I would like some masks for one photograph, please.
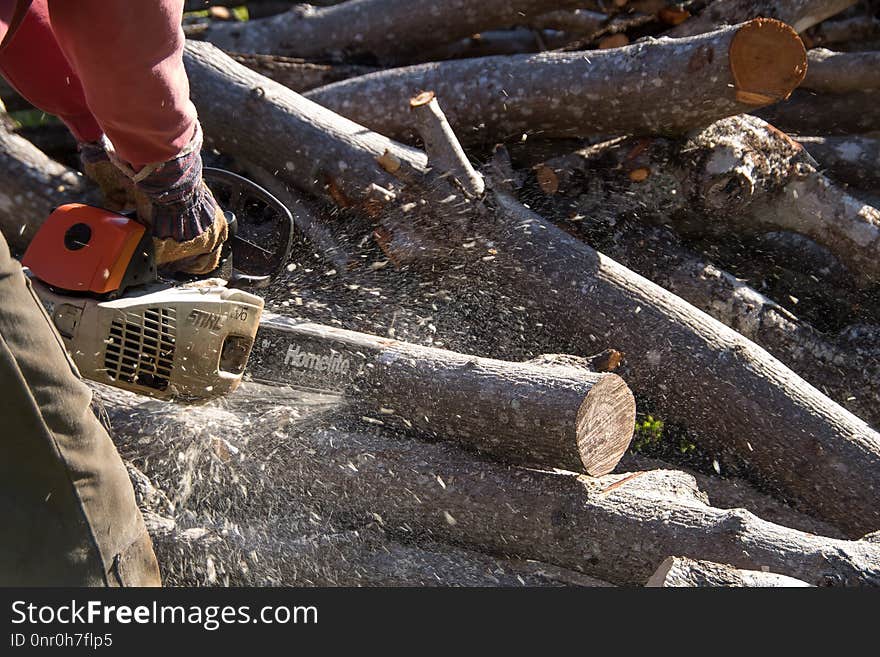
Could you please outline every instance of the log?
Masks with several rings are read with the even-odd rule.
[[[880,188],[880,138],[863,135],[851,135],[847,136],[797,136],[796,138],[819,163],[824,171],[833,179],[847,184],[859,190],[874,191]]]
[[[691,559],[684,557],[668,557],[646,583],[646,587],[808,587],[812,585],[794,578],[770,572],[738,569],[729,565]]]
[[[590,171],[583,173],[595,187],[604,184],[602,198],[611,204],[618,215],[631,215],[673,226],[679,233],[696,236],[767,233],[781,230],[800,233],[826,248],[845,265],[856,282],[866,287],[880,282],[880,261],[875,257],[880,244],[880,212],[834,184],[820,172],[802,146],[760,119],[746,115],[724,119],[681,140],[625,140],[594,147],[589,151]]]
[[[443,102],[443,108],[455,132],[464,143],[495,142],[525,134],[547,137],[572,137],[611,134],[679,133],[786,98],[802,79],[806,65],[804,47],[793,30],[776,21],[758,20],[686,40],[658,39],[611,50],[485,58],[434,63],[388,70],[335,83],[309,92],[306,97],[389,138],[409,139],[413,123],[406,110],[407,99],[420,90],[432,90]]]
[[[256,514],[243,523],[228,523],[211,503],[179,507],[131,462],[126,462],[138,506],[144,516],[156,552],[165,586],[586,586],[612,586],[608,583],[551,564],[498,558],[438,542],[428,542],[418,545],[402,543],[386,536],[374,519],[357,528],[335,528],[327,524],[302,526],[298,517],[306,514],[302,511],[287,517],[283,527],[273,523],[270,513]],[[117,404],[125,394],[97,386],[99,395]],[[138,404],[136,400],[124,399],[122,407]],[[144,458],[143,450],[137,450],[139,460]],[[172,407],[172,414],[183,410]],[[166,481],[172,492],[174,483]]]
[[[735,24],[758,16],[777,19],[790,25],[799,33],[856,4],[856,0],[713,0],[706,9],[668,32],[672,37],[687,37],[710,31],[722,26]]]
[[[753,113],[780,129],[792,134],[850,135],[875,131],[880,123],[880,90],[855,91],[841,94],[821,94],[805,89],[793,92],[790,98],[771,107],[764,108]]]
[[[880,361],[872,350],[863,348],[846,337],[846,331],[838,336],[826,336],[741,280],[686,249],[667,229],[648,228],[643,230],[618,230],[604,249],[611,257],[690,303],[764,348],[803,378],[876,429],[880,427]]]
[[[805,36],[809,40],[811,47],[818,46],[833,46],[838,49],[847,49],[848,44],[854,44],[858,51],[859,42],[872,41],[880,39],[880,19],[867,12],[846,18],[840,18],[833,20],[824,21],[809,30]]]
[[[620,473],[655,470],[677,470],[694,477],[698,487],[705,494],[710,505],[719,509],[745,509],[763,520],[811,534],[841,539],[846,537],[838,528],[810,516],[797,511],[781,501],[756,489],[752,484],[738,477],[719,476],[714,471],[709,475],[681,465],[673,465],[668,462],[634,453],[631,449],[619,463],[616,471]]]
[[[321,64],[301,59],[264,54],[228,53],[234,60],[283,85],[300,93],[352,77],[363,75],[376,71],[376,67],[346,64]]]
[[[416,127],[421,137],[430,167],[444,174],[451,175],[469,198],[476,198],[482,195],[485,190],[485,186],[482,176],[473,168],[440,107],[433,92],[428,91],[414,96],[409,103]]]
[[[474,551],[435,542],[413,545],[389,539],[375,528],[289,536],[280,530],[270,535],[251,536],[247,532],[233,533],[198,526],[151,534],[164,586],[321,586],[416,586],[427,587],[466,586],[545,587],[549,586],[606,587],[613,585],[574,571],[539,562],[498,558]]]
[[[822,48],[808,50],[808,67],[806,77],[800,86],[817,92],[834,94],[871,89],[880,89],[880,52],[874,51],[845,53],[847,52],[835,52]]]
[[[532,27],[538,29],[554,29],[574,35],[585,36],[590,36],[597,32],[609,18],[606,14],[586,9],[576,9],[567,11],[562,10],[552,11],[534,18],[529,22]]]
[[[208,138],[217,148],[296,181],[300,188],[321,197],[336,198],[339,205],[363,203],[370,199],[373,185],[393,189],[397,179],[377,162],[377,157],[386,153],[388,159],[411,163],[414,168],[425,170],[427,159],[422,151],[402,145],[340,117],[290,90],[236,63],[209,44],[190,41],[185,47],[184,60],[190,81],[191,93]],[[271,145],[272,157],[267,157],[267,145]],[[231,103],[222,108],[221,102]]]
[[[411,0],[405,4],[394,0],[351,0],[336,6],[321,8],[300,5],[286,13],[262,19],[248,21],[247,25],[217,22],[208,26],[199,36],[225,50],[254,53],[259,52],[311,59],[333,58],[337,59],[369,56],[381,62],[410,57],[421,50],[442,45],[491,29],[525,24],[529,18],[556,9],[575,8],[582,3],[577,0],[455,0],[439,5],[432,0]]]
[[[491,279],[501,295],[526,301],[529,320],[554,327],[557,338],[569,337],[565,352],[584,335],[607,336],[634,366],[621,370],[636,394],[652,398],[664,420],[696,428],[700,445],[717,455],[724,470],[738,472],[778,491],[798,507],[854,534],[879,522],[875,503],[865,504],[866,491],[878,491],[877,468],[880,463],[880,437],[866,423],[834,403],[755,344],[666,291],[545,222],[506,195],[495,192],[500,206],[510,212],[506,244],[496,232],[494,240],[508,257],[497,265],[500,280]],[[835,463],[834,470],[815,471],[818,462]],[[865,482],[853,488],[854,478]]]
[[[666,420],[697,427],[708,448],[716,449],[725,466],[735,464],[820,517],[860,536],[880,525],[880,437],[860,420],[831,401],[753,343],[669,293],[600,254],[523,207],[508,192],[495,192],[494,207],[472,201],[453,214],[442,200],[455,190],[441,190],[439,201],[423,203],[424,217],[446,240],[447,254],[454,250],[448,236],[475,235],[498,251],[493,262],[477,261],[468,275],[486,277],[484,303],[523,303],[523,320],[543,325],[554,341],[554,350],[578,354],[584,347],[584,336],[601,336],[638,365],[627,374],[636,392],[654,400]],[[351,198],[367,204],[372,184],[411,191],[413,199],[437,198],[435,186],[424,173],[425,155],[364,129],[239,66],[206,44],[188,44],[185,59],[190,74],[192,94],[207,132],[225,152],[261,163],[291,184],[332,198],[331,190],[313,182],[329,169],[338,176],[333,182]],[[411,215],[395,215],[393,203],[386,200],[375,215],[382,221]],[[236,111],[251,116],[254,125],[237,127]],[[817,468],[815,464],[831,462],[834,468]],[[462,232],[459,220],[470,226]]]
[[[242,407],[236,405],[236,393],[226,399],[226,408],[204,406],[183,408],[141,401],[131,406],[106,405],[113,423],[113,436],[123,454],[143,453],[138,465],[151,479],[188,490],[186,505],[192,513],[209,512],[233,534],[238,525],[265,524],[270,535],[283,537],[299,530],[296,519],[309,514],[313,533],[330,524],[339,527],[378,523],[389,537],[412,544],[443,543],[507,559],[529,559],[580,572],[613,584],[643,584],[669,554],[701,558],[753,570],[766,569],[820,585],[880,585],[880,544],[819,537],[762,521],[743,509],[721,510],[710,507],[692,478],[679,472],[657,471],[594,478],[557,471],[543,471],[478,461],[451,445],[390,438],[380,433],[323,428],[302,417],[292,423],[276,390],[265,390]],[[224,463],[211,448],[219,430],[232,450]]]
[[[412,428],[434,439],[451,440],[503,461],[582,471],[598,476],[612,471],[630,444],[635,424],[635,402],[624,382],[615,374],[589,372],[569,365],[504,362],[427,347],[316,324],[305,323],[270,314],[263,319],[248,370],[253,379],[337,391],[375,422]]]
[[[526,28],[512,28],[508,29],[485,31],[454,42],[414,52],[408,59],[400,58],[394,64],[398,66],[445,60],[540,52],[564,47],[572,42],[573,37],[567,33],[549,29],[541,30]]]
[[[0,170],[3,174],[0,178],[0,229],[10,246],[16,250],[23,250],[30,241],[37,229],[54,208],[64,203],[82,199],[86,202],[95,197],[87,195],[89,187],[80,174],[52,160],[27,140],[0,124]]]

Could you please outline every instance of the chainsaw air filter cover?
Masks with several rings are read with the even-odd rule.
[[[32,240],[22,259],[22,264],[30,269],[34,276],[52,287],[73,292],[102,295],[122,291],[128,286],[144,283],[156,277],[151,241],[143,225],[123,215],[83,204],[72,203],[61,206],[51,213]]]
[[[173,287],[157,284],[142,287],[122,297],[102,300],[86,295],[73,295],[49,288],[38,280],[31,280],[34,288],[62,337],[73,360],[84,377],[135,392],[161,398],[203,399],[223,395],[235,389],[239,384],[253,344],[263,306],[262,298],[241,290],[230,289],[218,278]]]

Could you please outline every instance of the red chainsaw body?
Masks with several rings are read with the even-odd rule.
[[[64,290],[102,295],[119,290],[139,245],[144,238],[145,227],[129,217],[99,208],[77,203],[71,203],[59,207],[51,213],[33,238],[22,259],[22,263],[31,270],[34,276],[51,286]]]

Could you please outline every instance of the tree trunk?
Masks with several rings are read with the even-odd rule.
[[[630,214],[674,226],[679,233],[697,235],[759,234],[783,230],[805,235],[834,254],[861,285],[868,286],[880,282],[880,260],[875,256],[880,246],[880,212],[836,186],[819,172],[801,145],[756,117],[738,116],[719,121],[681,140],[618,140],[586,150],[590,169],[583,174],[590,186],[603,188],[594,198],[598,207],[581,209],[585,213],[614,211],[617,215]]]
[[[300,59],[264,54],[229,53],[231,58],[253,70],[299,93],[349,78],[363,75],[379,70],[374,67],[359,65],[333,64],[319,64]]]
[[[165,586],[567,586],[612,586],[607,583],[551,564],[494,558],[485,554],[435,542],[418,545],[398,542],[386,536],[373,519],[357,528],[338,529],[327,525],[298,528],[290,516],[286,527],[275,526],[268,532],[265,526],[272,522],[271,513],[255,513],[249,522],[237,526],[214,513],[211,505],[178,509],[161,489],[131,462],[126,462],[138,506],[144,517],[153,542]],[[121,403],[123,408],[138,403],[121,393],[97,386],[109,403]],[[130,425],[124,422],[118,428],[122,435]],[[141,461],[145,450],[136,450]]]
[[[857,0],[712,0],[707,8],[698,15],[686,21],[669,32],[669,36],[678,37],[687,37],[710,31],[726,25],[735,24],[758,16],[780,20],[790,25],[799,33],[815,25],[855,4]]]
[[[305,5],[298,6],[286,13],[241,24],[217,22],[208,27],[200,36],[225,50],[251,53],[258,52],[313,59],[371,56],[385,62],[408,57],[421,50],[446,44],[490,29],[527,23],[528,19],[555,9],[575,8],[582,3],[577,0],[453,0],[438,5],[434,0],[411,0],[403,4],[397,0],[350,0],[337,6],[319,9]]]
[[[267,523],[270,536],[297,536],[296,516],[311,514],[312,534],[333,520],[335,527],[377,522],[389,536],[417,544],[442,542],[504,558],[532,559],[576,571],[617,584],[643,584],[669,554],[701,558],[755,570],[765,568],[815,584],[880,584],[880,546],[866,541],[845,541],[819,537],[765,522],[740,509],[722,511],[708,506],[692,477],[676,472],[658,471],[594,478],[556,471],[540,471],[479,461],[449,445],[390,438],[377,433],[362,433],[316,428],[312,422],[271,420],[272,413],[284,411],[279,389],[268,389],[236,406],[237,392],[225,400],[225,409],[202,405],[181,410],[137,399],[131,406],[108,405],[116,441],[125,456],[133,451],[148,455],[143,471],[157,483],[186,477],[181,464],[188,462],[197,474],[186,508],[194,515],[213,498],[229,501],[213,511],[215,520],[236,531],[239,523]],[[217,463],[209,445],[218,441],[217,430],[222,427],[228,461]],[[202,444],[209,453],[200,460],[192,460],[193,449]],[[172,416],[186,414],[184,427]],[[178,428],[172,433],[163,428],[169,424]]]
[[[552,11],[534,18],[528,23],[533,27],[539,29],[554,29],[574,35],[585,36],[590,36],[599,30],[609,18],[606,14],[584,9],[576,9],[567,11],[563,10]]]
[[[647,587],[808,587],[812,585],[794,578],[769,572],[738,569],[728,565],[690,559],[685,557],[668,557],[646,583]]]
[[[789,27],[775,21],[757,20],[688,40],[659,39],[611,50],[460,60],[388,70],[332,84],[308,93],[310,99],[377,132],[395,138],[410,139],[413,123],[407,112],[407,100],[421,90],[435,91],[454,130],[462,141],[494,143],[529,133],[545,137],[570,137],[611,134],[679,133],[786,98],[803,77],[807,62],[801,41]]]
[[[152,538],[164,585],[178,587],[207,586],[398,586],[472,586],[541,587],[554,586],[607,587],[612,585],[580,573],[544,563],[498,558],[478,552],[440,543],[408,544],[386,538],[375,527],[361,529],[299,536],[292,540],[270,537],[256,537],[200,528],[153,533]],[[256,541],[260,548],[258,555],[252,547]]]
[[[757,490],[752,484],[738,477],[720,476],[714,472],[710,475],[678,465],[673,465],[660,459],[653,458],[634,453],[631,449],[621,461],[616,469],[619,473],[654,470],[679,470],[694,478],[700,491],[706,494],[710,506],[720,509],[746,509],[763,520],[811,534],[842,539],[846,537],[840,529],[806,514],[797,511],[781,501]]]
[[[665,229],[650,228],[642,230],[621,231],[604,249],[611,257],[673,293],[760,345],[813,385],[876,428],[880,428],[880,361],[873,351],[861,348],[843,335],[828,338],[797,318],[784,308],[731,274],[712,265],[685,248]]]
[[[880,488],[880,436],[865,423],[830,400],[752,342],[649,281],[638,276],[534,215],[504,194],[497,194],[500,206],[510,212],[506,231],[500,227],[493,240],[499,245],[498,281],[498,293],[523,301],[531,320],[551,326],[567,352],[587,334],[604,336],[626,355],[629,366],[621,371],[636,393],[653,400],[664,420],[691,427],[698,432],[700,445],[718,454],[724,468],[741,471],[777,489],[802,508],[854,534],[862,534],[880,522],[877,500],[867,502]],[[835,462],[835,469],[815,469],[819,462]]]
[[[875,131],[880,124],[880,91],[875,89],[838,94],[821,94],[805,89],[795,91],[788,100],[760,110],[753,113],[780,129],[792,134],[847,135]]]
[[[487,57],[501,55],[515,55],[553,50],[569,45],[574,37],[566,33],[554,30],[541,30],[526,28],[514,28],[509,29],[485,31],[451,43],[415,52],[410,59],[398,62],[397,66],[454,59]]]
[[[825,21],[812,28],[806,36],[812,47],[819,46],[833,46],[844,49],[851,44],[858,50],[859,42],[872,41],[880,38],[880,19],[867,12],[851,17]]]
[[[193,95],[208,134],[230,155],[243,156],[278,171],[279,176],[298,186],[333,195],[314,183],[328,168],[335,173],[334,185],[364,202],[373,182],[389,189],[401,189],[401,176],[415,199],[441,199],[419,205],[432,229],[446,238],[447,252],[455,250],[448,237],[467,233],[493,243],[498,255],[475,274],[498,278],[486,291],[522,303],[529,318],[550,328],[562,351],[583,349],[584,335],[604,336],[634,364],[629,376],[635,391],[655,400],[665,419],[698,428],[708,447],[717,448],[723,461],[742,464],[753,475],[780,489],[805,508],[848,531],[866,533],[880,524],[880,437],[863,422],[825,397],[756,345],[661,288],[636,275],[531,213],[507,193],[496,194],[495,207],[472,201],[453,213],[443,191],[424,172],[425,154],[400,145],[318,107],[298,95],[239,66],[205,44],[189,44],[186,54]],[[395,215],[387,198],[372,215],[385,222],[410,215]],[[237,130],[232,108],[242,108],[254,123]],[[834,469],[816,468],[815,463],[834,461]],[[470,223],[468,232],[461,232],[458,221]]]
[[[808,50],[808,67],[806,76],[801,86],[817,92],[835,94],[872,89],[880,89],[880,51],[843,53],[835,52],[822,48]],[[832,122],[834,117],[828,117]]]
[[[76,201],[84,202],[88,188],[82,176],[51,159],[24,138],[12,133],[0,122],[0,174],[0,230],[13,249],[22,250],[27,246],[37,229],[48,216],[54,208],[64,203]]]
[[[411,427],[435,439],[452,440],[507,462],[541,465],[601,475],[612,471],[629,445],[634,430],[635,402],[624,382],[617,375],[590,373],[582,368],[560,365],[549,366],[491,360],[315,324],[309,324],[279,316],[264,317],[247,370],[254,379],[340,392],[356,407],[373,416],[375,422]]]
[[[861,135],[839,136],[814,137],[798,136],[797,141],[820,163],[822,170],[827,172],[831,178],[850,185],[858,189],[873,192],[880,188],[880,138]]]

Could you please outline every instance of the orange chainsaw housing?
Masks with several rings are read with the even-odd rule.
[[[51,286],[70,291],[104,294],[116,291],[120,288],[135,252],[145,233],[145,227],[134,220],[113,212],[84,204],[70,203],[59,207],[51,213],[32,240],[22,259],[22,263],[39,279]]]

